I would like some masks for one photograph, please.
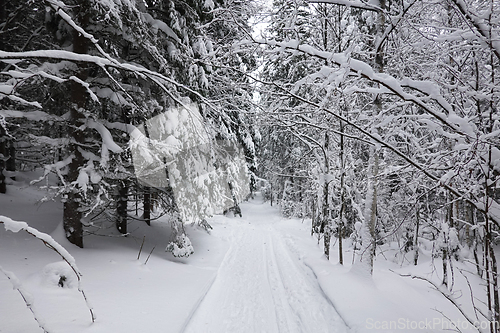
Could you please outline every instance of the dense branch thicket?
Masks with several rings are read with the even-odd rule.
[[[240,44],[242,48],[257,45],[262,46],[263,69],[258,81],[262,101],[261,124],[262,142],[260,172],[270,183],[266,192],[269,198],[277,199],[285,216],[312,217],[312,233],[324,238],[325,254],[329,255],[331,236],[336,237],[339,248],[339,262],[343,262],[342,239],[350,239],[359,254],[357,261],[370,272],[375,246],[397,242],[402,257],[417,265],[420,246],[432,247],[434,256],[442,261],[442,284],[451,289],[453,285],[453,260],[469,260],[475,263],[478,274],[484,278],[486,285],[488,320],[499,322],[499,302],[497,288],[497,269],[494,248],[500,228],[500,114],[498,110],[499,94],[499,3],[494,1],[326,1],[297,1],[275,0],[268,30],[259,38],[249,36]]]

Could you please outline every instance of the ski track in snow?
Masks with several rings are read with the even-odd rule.
[[[230,226],[231,232],[231,245],[222,262],[214,283],[186,326],[185,333],[212,332],[310,332],[318,333],[329,332],[348,332],[346,326],[329,301],[325,297],[310,269],[303,264],[298,255],[288,244],[292,245],[292,239],[274,225],[281,219],[274,210],[261,209],[247,210],[243,219],[234,218],[234,226]]]

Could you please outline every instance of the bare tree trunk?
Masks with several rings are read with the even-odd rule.
[[[371,275],[373,272],[373,264],[375,253],[375,237],[376,239],[375,230],[376,219],[377,201],[377,188],[378,166],[378,153],[374,147],[370,147],[370,158],[368,170],[368,187],[365,202],[365,212],[364,221],[361,230],[362,244],[360,262],[365,268],[364,269]]]
[[[7,143],[6,129],[4,128],[2,123],[0,123],[0,193],[4,194],[5,192],[6,194],[6,178],[4,174],[7,156],[6,141]],[[0,119],[1,120],[4,118]]]
[[[343,243],[344,221],[345,199],[345,184],[344,186],[345,178],[345,172],[344,149],[344,135],[341,133],[344,133],[344,126],[342,121],[340,121],[340,147],[339,156],[341,168],[340,172],[341,172],[340,178],[341,193],[340,197],[341,203],[338,222],[338,235],[339,243],[338,247],[339,255],[339,264],[343,265]]]
[[[488,308],[493,317],[490,318],[491,326],[491,332],[499,333],[500,313],[500,303],[498,287],[498,275],[497,262],[492,243],[492,227],[489,215],[490,202],[493,202],[495,197],[495,174],[491,167],[493,159],[492,154],[492,146],[490,142],[488,149],[488,162],[484,186],[485,188],[485,230],[485,247],[488,245],[486,262],[489,263],[486,268],[486,274],[488,282]],[[494,101],[490,98],[489,113],[489,117],[487,120],[487,133],[491,134],[493,130],[494,121],[493,117],[496,106]],[[495,87],[495,62],[493,52],[490,51],[490,66],[492,67],[491,76],[491,86]],[[494,1],[490,1],[490,11],[494,8]],[[491,20],[491,12],[489,18],[490,27],[492,23]],[[493,96],[494,92],[492,87],[491,95]],[[490,266],[491,272],[487,267]]]
[[[500,331],[498,326],[500,322],[500,305],[498,279],[498,270],[496,258],[493,247],[489,241],[490,249],[489,251],[491,260],[491,277],[493,293],[493,316],[492,320],[496,323],[495,326],[495,332]]]
[[[366,267],[365,270],[372,274],[373,272],[373,263],[375,255],[376,238],[375,229],[377,209],[377,198],[378,170],[379,158],[377,149],[371,145],[370,150],[369,164],[367,174],[368,180],[368,184],[365,202],[365,218],[361,229],[362,237],[362,249],[360,261]],[[379,3],[381,10],[377,11],[377,18],[376,29],[374,38],[375,42],[384,35],[385,21],[385,17],[383,11],[386,7],[386,0],[380,0]],[[376,46],[375,52],[374,67],[381,74],[384,70],[384,61],[383,44]],[[375,116],[382,112],[382,105],[381,96],[376,96],[374,103],[375,111],[374,109]]]
[[[316,200],[313,200],[312,207],[311,227],[311,237],[314,234],[316,226]]]
[[[71,100],[73,105],[70,111],[70,115],[69,119],[71,130],[71,143],[69,147],[70,152],[73,156],[72,160],[68,167],[67,182],[71,183],[77,180],[80,170],[84,165],[85,160],[78,146],[85,144],[85,137],[81,126],[84,116],[80,110],[85,108],[87,101],[87,93],[85,88],[79,83],[75,81],[71,81]],[[78,189],[73,187],[68,191],[63,210],[63,224],[67,239],[73,244],[83,248],[83,233],[81,203],[83,199],[82,195]],[[84,54],[88,53],[89,44],[88,40],[83,35],[76,31],[73,31],[73,50],[75,53]],[[89,22],[89,14],[87,11],[90,5],[86,0],[79,2],[79,6],[75,8],[77,21],[81,27],[85,28]],[[88,76],[88,71],[85,65],[79,65],[79,71],[76,76],[84,82]]]
[[[328,154],[327,154],[329,147],[329,137],[327,132],[325,135],[325,143],[323,148],[323,152],[325,161],[325,168],[324,177],[323,192],[322,215],[322,221],[320,231],[323,235],[324,241],[324,253],[327,259],[329,259],[330,243],[331,239],[331,235],[329,198],[329,183],[328,178],[330,169],[329,166]]]
[[[128,200],[128,192],[129,188],[125,181],[122,181],[119,186],[116,210],[117,210],[117,217],[116,226],[119,232],[123,234],[127,234],[127,222]]]
[[[323,190],[323,197],[322,216],[322,220],[320,232],[323,233],[324,241],[324,253],[327,259],[329,259],[330,239],[329,215],[328,198],[329,194],[328,187],[328,183],[326,179],[326,174],[325,178]]]
[[[448,252],[447,247],[444,247],[442,250],[442,264],[443,274],[442,285],[445,285],[443,286],[448,287]],[[447,243],[445,240],[445,244],[447,245]],[[443,236],[446,238],[446,235]]]
[[[270,205],[273,206],[273,192],[272,183],[270,183]]]
[[[6,132],[7,128],[2,127],[7,125],[5,124],[3,116],[0,120],[0,193],[6,193],[7,189],[6,190],[6,185],[4,172],[6,165],[7,151],[6,147],[7,141]],[[5,8],[6,4],[6,1],[0,1],[0,22],[6,22],[7,17]],[[0,33],[0,50],[6,50],[6,44],[3,37],[5,33]],[[0,65],[0,70],[4,70],[4,65],[2,62]]]
[[[145,185],[143,193],[143,218],[147,224],[147,225],[151,226],[151,220],[150,222],[151,216],[151,189]]]
[[[8,153],[9,157],[6,162],[6,170],[11,172],[15,172],[16,170],[16,151],[14,143],[14,139],[13,141],[11,138],[10,143],[8,150]],[[9,177],[13,180],[16,180],[16,177],[14,176]]]
[[[419,251],[418,236],[419,232],[420,218],[419,209],[417,209],[416,214],[416,226],[414,238],[414,252],[415,250],[414,257],[414,265],[416,266],[418,263]]]

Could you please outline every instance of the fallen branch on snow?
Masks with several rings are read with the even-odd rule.
[[[16,233],[22,230],[26,231],[29,234],[42,241],[44,245],[51,249],[60,255],[63,260],[67,263],[76,275],[78,282],[78,290],[82,295],[90,312],[92,321],[95,322],[95,317],[93,310],[81,285],[81,273],[76,265],[75,260],[72,255],[49,235],[39,231],[35,228],[31,227],[25,222],[15,221],[5,216],[0,216],[0,224],[3,224],[6,230]],[[16,288],[16,285],[2,268],[2,272],[13,282],[15,288],[23,295],[20,290]],[[23,296],[27,305],[31,309],[29,302]]]
[[[403,274],[397,273],[392,270],[390,271],[404,277],[411,277],[409,278],[425,281],[430,284],[433,288],[439,292],[451,303],[455,306],[455,307],[463,316],[478,332],[483,333],[488,333],[482,329],[478,325],[478,321],[466,314],[460,305],[453,296],[447,289],[424,277],[412,274]]]
[[[33,299],[31,294],[24,289],[20,281],[13,272],[4,270],[2,266],[0,266],[0,270],[9,280],[12,284],[14,289],[17,290],[23,299],[26,305],[32,313],[35,320],[38,324],[41,329],[43,329],[44,333],[49,333],[49,332],[45,325],[38,315],[33,305]]]

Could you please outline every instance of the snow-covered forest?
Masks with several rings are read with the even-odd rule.
[[[500,8],[499,0],[63,0],[12,0],[0,2],[0,307],[0,332],[386,332],[500,332],[500,302],[497,259],[500,252]]]

